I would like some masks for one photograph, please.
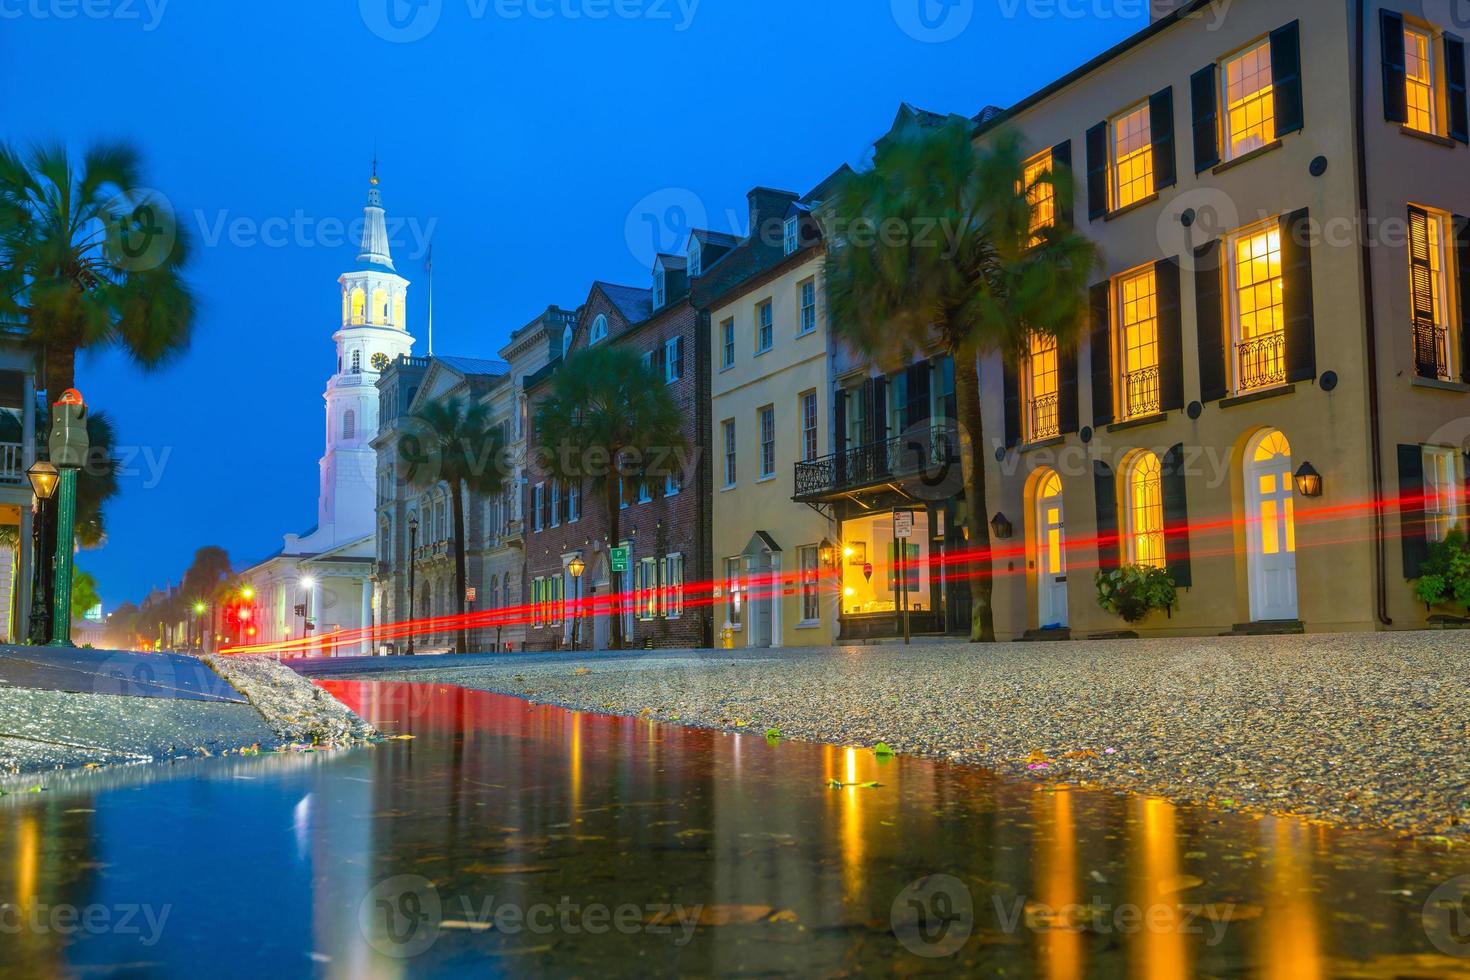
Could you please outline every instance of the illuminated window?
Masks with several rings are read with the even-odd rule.
[[[1056,212],[1055,187],[1048,178],[1053,168],[1052,150],[1048,149],[1026,161],[1023,171],[1023,190],[1031,207],[1029,230],[1033,236],[1031,243],[1036,245],[1040,240],[1040,232],[1054,224]]]
[[[389,303],[387,291],[382,288],[378,288],[373,291],[371,316],[375,318],[373,322],[380,324],[387,324],[389,315]]]
[[[1030,441],[1038,441],[1055,437],[1060,434],[1059,396],[1058,389],[1058,354],[1056,338],[1033,332],[1030,342],[1030,349],[1027,365]]]
[[[1136,565],[1164,568],[1166,563],[1161,464],[1158,456],[1151,452],[1141,452],[1133,459],[1126,472],[1127,549],[1129,562]]]
[[[676,619],[681,617],[684,609],[684,560],[682,554],[672,554],[665,557],[664,570],[662,608],[665,619]]]
[[[1042,480],[1038,490],[1038,496],[1042,518],[1042,530],[1045,536],[1045,574],[1058,575],[1063,572],[1062,557],[1062,537],[1063,531],[1061,507],[1062,499],[1062,485],[1060,477],[1055,471],[1050,471]]]
[[[1283,384],[1286,379],[1283,298],[1284,286],[1281,267],[1281,246],[1279,225],[1275,221],[1236,234],[1229,240],[1232,327],[1236,353],[1235,370],[1237,391],[1248,391]]]
[[[727,595],[726,607],[727,611],[726,621],[734,628],[740,629],[742,621],[741,569],[743,562],[738,556],[725,559],[725,572]]]
[[[533,628],[541,628],[545,621],[545,610],[543,604],[543,596],[545,589],[545,577],[536,577],[532,583],[532,622]]]
[[[803,462],[810,462],[817,458],[818,450],[818,411],[817,396],[815,392],[809,392],[801,395],[801,408],[803,443]]]
[[[392,322],[393,325],[401,327],[406,326],[406,307],[405,298],[402,294],[398,294],[394,299],[394,316]]]
[[[1409,210],[1409,244],[1411,305],[1416,373],[1422,377],[1450,380],[1453,375],[1449,304],[1450,289],[1447,274],[1449,263],[1445,245],[1450,237],[1449,216],[1443,213],[1411,206]]]
[[[1261,546],[1262,554],[1295,553],[1294,509],[1295,491],[1292,471],[1290,467],[1291,449],[1289,442],[1281,431],[1273,431],[1259,442],[1252,457],[1257,473],[1256,491],[1259,495]],[[1267,466],[1273,463],[1283,464],[1279,470],[1271,471]]]
[[[366,296],[362,288],[355,288],[351,294],[351,324],[360,325],[365,322]]]
[[[1407,127],[1426,133],[1437,133],[1437,110],[1435,87],[1435,68],[1433,58],[1434,46],[1432,36],[1428,31],[1406,25],[1404,34],[1405,47]]]
[[[1270,47],[1268,41],[1224,62],[1223,67],[1225,99],[1225,142],[1226,160],[1267,145],[1275,139],[1275,102]]]
[[[820,588],[819,555],[818,545],[811,545],[798,548],[798,559],[800,574],[801,622],[806,623],[817,623],[820,619],[820,605],[819,592]]]
[[[1111,128],[1113,134],[1114,186],[1114,208],[1124,208],[1154,194],[1152,143],[1149,107],[1146,103],[1114,119]]]
[[[1121,412],[1124,419],[1138,418],[1159,413],[1160,407],[1160,373],[1156,291],[1154,270],[1152,266],[1120,278],[1117,283],[1120,360],[1122,367]]]
[[[1429,541],[1441,541],[1457,526],[1460,516],[1462,479],[1458,453],[1452,449],[1425,447],[1423,451],[1426,535]]]
[[[659,561],[655,558],[644,558],[639,561],[635,576],[635,606],[637,618],[642,621],[650,621],[657,617],[659,605]]]

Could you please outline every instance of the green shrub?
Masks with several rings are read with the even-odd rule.
[[[1470,542],[1463,531],[1457,529],[1451,531],[1443,541],[1431,543],[1426,557],[1421,566],[1421,574],[1415,586],[1416,597],[1430,607],[1441,606],[1464,611],[1470,608]]]
[[[1099,571],[1095,578],[1100,608],[1119,616],[1130,624],[1142,621],[1154,610],[1170,610],[1177,601],[1177,589],[1174,580],[1165,569],[1149,566],[1127,565],[1111,571]]]

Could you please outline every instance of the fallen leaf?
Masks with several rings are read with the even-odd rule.
[[[885,742],[879,742],[874,746],[873,751],[876,756],[891,756],[895,754],[892,748]]]
[[[439,923],[441,928],[477,932],[485,932],[493,929],[493,921],[484,921],[444,920]]]
[[[582,667],[578,667],[573,672],[574,676],[585,676],[590,674],[591,672],[590,668]]]

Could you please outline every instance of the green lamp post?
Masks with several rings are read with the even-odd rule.
[[[74,389],[67,389],[53,407],[49,445],[51,462],[60,473],[57,495],[57,541],[54,559],[55,579],[52,618],[52,646],[71,647],[71,610],[78,472],[85,464],[90,444],[86,426],[87,409],[81,394]]]

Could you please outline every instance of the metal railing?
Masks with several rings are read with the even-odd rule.
[[[27,480],[26,469],[24,461],[24,448],[22,444],[4,443],[0,445],[0,484],[24,484]]]
[[[1160,368],[1156,365],[1129,372],[1123,374],[1123,406],[1125,419],[1133,419],[1159,414],[1161,402]]]
[[[1447,330],[1430,322],[1419,321],[1413,324],[1416,373],[1420,377],[1447,381],[1451,380],[1449,367]]]
[[[959,462],[959,442],[957,430],[951,426],[936,426],[922,431],[852,448],[846,451],[795,465],[795,498],[799,500],[818,497],[840,491],[862,488],[905,478],[926,478]]]
[[[1278,331],[1238,343],[1236,348],[1239,391],[1245,392],[1284,384],[1286,380],[1285,349],[1285,334]]]
[[[1057,392],[1031,399],[1030,408],[1031,429],[1029,435],[1031,441],[1036,442],[1057,437],[1060,433],[1059,398]]]

